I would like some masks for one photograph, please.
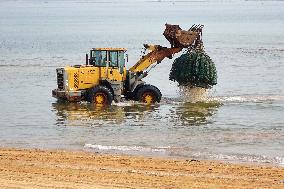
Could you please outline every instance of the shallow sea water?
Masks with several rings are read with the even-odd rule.
[[[284,165],[284,61],[284,1],[206,1],[192,2],[170,1],[154,2],[132,1],[34,1],[0,1],[0,10],[0,146],[54,149],[65,149],[158,156],[206,159],[216,159],[237,162],[251,162]],[[203,40],[207,52],[215,62],[218,70],[218,85],[211,89],[205,102],[193,103],[189,100],[181,97],[176,83],[169,81],[168,77],[172,60],[166,60],[151,71],[146,81],[157,86],[163,94],[162,103],[151,106],[130,102],[122,102],[106,108],[94,107],[87,103],[60,103],[51,97],[51,90],[56,87],[56,78],[55,69],[66,65],[83,64],[85,55],[91,47],[124,47],[128,49],[129,59],[128,68],[140,58],[143,43],[150,43],[170,46],[162,35],[165,23],[179,24],[183,28],[188,28],[193,24],[204,24]]]

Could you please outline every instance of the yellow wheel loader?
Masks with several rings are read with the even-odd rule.
[[[194,48],[203,41],[201,39],[203,25],[194,25],[187,31],[182,30],[178,25],[172,25],[166,24],[166,28],[163,34],[170,43],[172,47],[163,47],[159,45],[149,45],[145,44],[144,46],[148,53],[140,58],[137,63],[128,70],[127,71],[125,63],[128,58],[125,48],[94,48],[90,50],[90,55],[86,54],[86,63],[83,65],[74,65],[56,69],[58,89],[52,90],[52,96],[59,99],[75,102],[85,100],[98,105],[110,105],[113,101],[120,102],[122,98],[130,100],[138,101],[149,104],[160,102],[162,96],[160,90],[156,87],[146,83],[142,80],[155,65],[160,63],[165,58],[171,58],[174,54],[179,52],[185,48]]]

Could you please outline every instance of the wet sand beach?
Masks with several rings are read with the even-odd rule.
[[[203,161],[187,159],[181,160],[131,156],[102,154],[85,152],[65,151],[54,151],[31,149],[20,149],[0,148],[0,184],[1,188],[284,188],[284,167],[261,166],[244,164],[236,164],[214,161]]]

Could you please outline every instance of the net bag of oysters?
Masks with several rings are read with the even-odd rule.
[[[217,73],[215,65],[211,58],[205,52],[203,48],[203,47],[202,43],[198,48],[188,50],[179,57],[175,59],[170,72],[169,79],[172,81],[176,81],[180,86],[197,87],[206,88],[211,88],[212,86],[217,84]]]

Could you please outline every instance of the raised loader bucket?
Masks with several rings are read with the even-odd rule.
[[[197,40],[201,41],[201,38],[203,25],[194,25],[187,31],[183,30],[178,26],[180,25],[174,25],[166,24],[166,28],[163,34],[168,41],[170,42],[172,48],[173,47],[177,47],[186,48],[196,44]]]

